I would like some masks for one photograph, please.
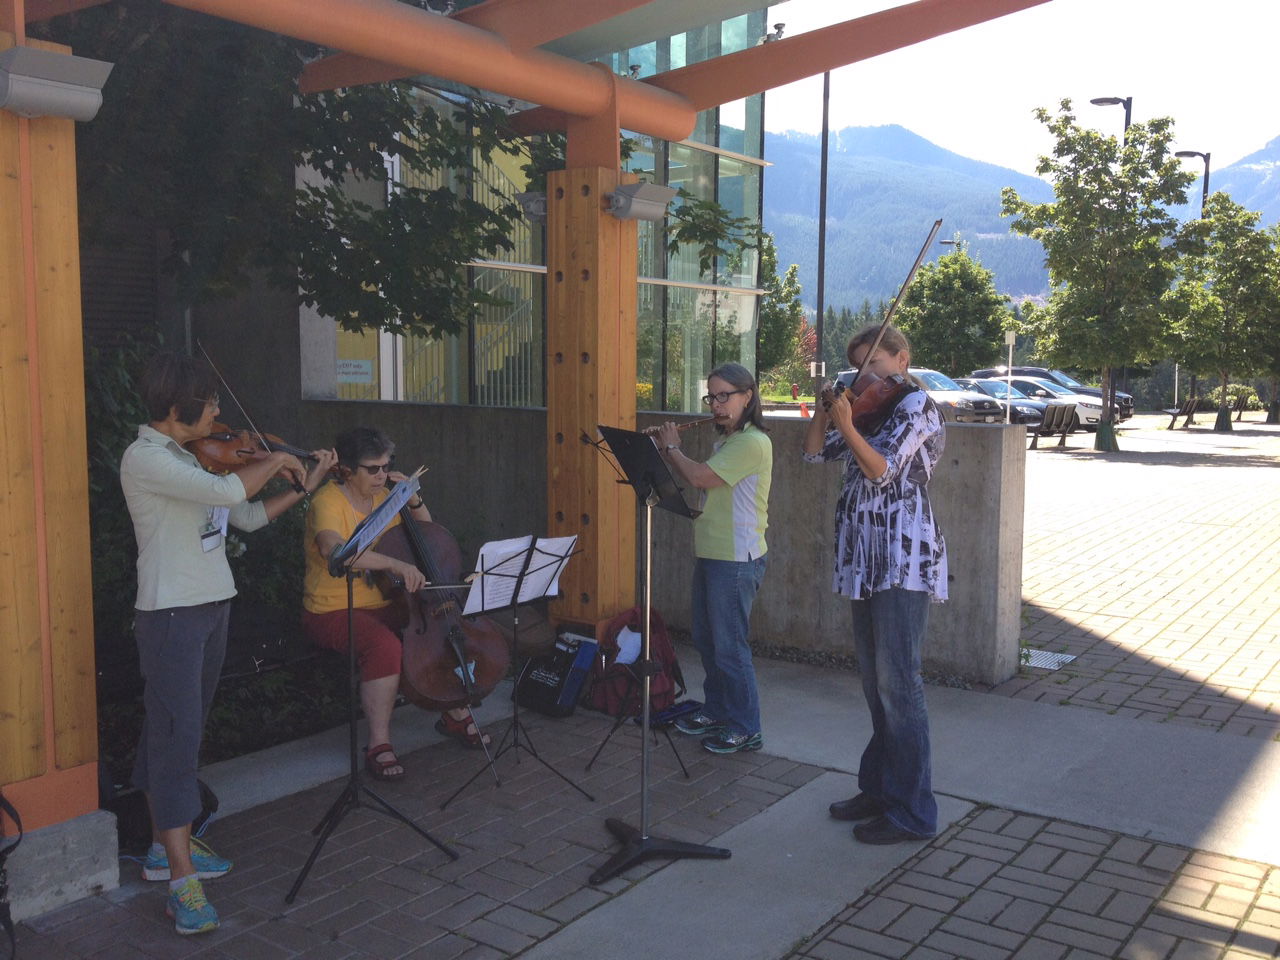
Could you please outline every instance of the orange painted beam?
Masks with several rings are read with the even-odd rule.
[[[649,85],[682,95],[699,111],[733,101],[967,27],[1045,3],[1051,0],[920,0],[779,41],[767,43],[637,81],[637,85]],[[566,113],[549,105],[520,113],[511,119],[516,130],[524,134],[566,129]]]
[[[429,74],[519,99],[547,105],[577,116],[592,116],[607,108],[614,91],[607,78],[586,64],[537,49],[517,53],[499,37],[487,31],[392,0],[166,0],[172,4],[329,47],[403,66],[414,74]],[[618,114],[625,128],[669,140],[680,140],[692,133],[697,114],[681,96],[632,82],[618,89]]]
[[[515,53],[523,52],[643,5],[649,0],[565,0],[552,4],[539,0],[489,0],[451,15],[454,19],[502,38]],[[304,69],[300,79],[300,89],[305,93],[400,79],[414,75],[403,68],[377,60],[348,53],[339,53],[310,63]]]
[[[96,6],[109,2],[111,0],[26,0],[26,6],[25,19],[27,23],[33,23]]]
[[[1042,4],[1050,0],[920,0],[779,41],[771,42],[658,75],[644,82],[686,97],[699,111],[730,102],[955,31]]]

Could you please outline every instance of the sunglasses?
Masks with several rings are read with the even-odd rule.
[[[748,392],[744,389],[730,391],[704,395],[701,399],[704,404],[709,406],[714,402],[722,404],[726,403],[731,396]]]
[[[381,473],[389,473],[394,465],[394,457],[386,463],[380,464],[357,464],[357,469],[362,469],[371,475],[377,475]]]

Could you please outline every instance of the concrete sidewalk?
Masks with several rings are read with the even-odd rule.
[[[294,905],[282,901],[315,842],[308,832],[338,794],[346,767],[344,730],[206,769],[224,805],[208,839],[238,867],[207,887],[224,925],[210,936],[178,938],[162,913],[163,894],[125,862],[122,888],[20,925],[19,958],[334,958],[651,958],[852,960],[856,958],[1107,958],[1280,957],[1280,717],[1277,556],[1280,549],[1280,428],[1246,423],[1232,436],[1138,421],[1121,432],[1122,454],[1094,455],[1080,436],[1067,449],[1029,452],[1025,643],[1077,655],[1060,671],[1029,671],[992,692],[929,687],[935,772],[944,827],[930,842],[865,848],[825,813],[828,802],[853,794],[857,754],[870,732],[857,674],[773,661],[758,662],[766,748],[756,754],[713,757],[677,736],[688,778],[662,738],[652,750],[651,835],[730,848],[728,861],[654,861],[596,887],[586,881],[615,848],[604,818],[638,823],[639,730],[628,724],[585,770],[610,721],[582,711],[563,721],[531,716],[531,733],[541,756],[595,797],[589,800],[526,754],[500,759],[501,788],[485,773],[446,811],[439,804],[478,769],[479,757],[434,734],[427,714],[401,709],[395,725],[408,776],[377,791],[461,854],[452,862],[400,825],[365,808],[353,811],[330,839]],[[492,695],[480,716],[499,735],[506,708],[502,692]],[[693,695],[698,691],[696,655],[680,648]]]

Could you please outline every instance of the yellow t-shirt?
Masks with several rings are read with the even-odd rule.
[[[331,530],[348,539],[365,516],[354,508],[337,484],[331,482],[320,488],[313,497],[307,514],[304,549],[305,565],[303,607],[311,613],[327,613],[347,607],[346,579],[329,575],[326,558],[321,555],[316,542],[317,532]],[[353,584],[353,602],[356,609],[371,609],[385,606],[390,602],[378,588],[368,583],[364,577],[357,577]],[[374,509],[389,496],[389,490],[383,489],[374,493]],[[387,529],[400,523],[402,519],[397,515]],[[376,540],[371,549],[377,549]]]

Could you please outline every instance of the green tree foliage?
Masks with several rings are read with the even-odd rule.
[[[42,32],[83,54],[116,63],[98,118],[79,127],[78,159],[83,234],[89,242],[108,243],[119,229],[142,221],[167,235],[171,252],[165,263],[183,302],[192,304],[224,297],[243,287],[255,270],[265,269],[280,285],[350,329],[385,329],[435,336],[461,329],[489,298],[465,284],[465,263],[510,249],[509,233],[518,208],[512,203],[482,204],[470,198],[466,186],[495,150],[519,151],[502,137],[504,114],[487,104],[462,103],[448,117],[429,107],[410,83],[390,83],[306,96],[298,94],[297,78],[304,63],[320,51],[299,41],[148,0],[92,8],[51,21]],[[400,157],[401,180],[387,188],[384,155]],[[296,187],[295,172],[301,169],[306,186]]]
[[[794,264],[789,266],[784,276],[779,277],[776,247],[770,234],[763,232],[760,245],[759,286],[765,291],[760,300],[758,319],[758,341],[756,362],[761,378],[768,379],[768,373],[778,366],[798,356],[798,348],[805,317],[798,277],[798,267]]]
[[[826,363],[829,377],[839,370],[848,368],[849,364],[846,352],[846,347],[854,332],[864,326],[882,320],[889,306],[883,299],[874,308],[869,300],[864,300],[856,312],[842,306],[837,314],[834,307],[827,307],[823,328],[823,359]]]
[[[1186,187],[1194,178],[1169,151],[1174,123],[1167,117],[1129,126],[1124,143],[1078,125],[1069,100],[1063,100],[1055,117],[1041,107],[1035,114],[1056,140],[1053,155],[1041,158],[1036,171],[1054,184],[1054,202],[1030,203],[1009,187],[1002,191],[1002,213],[1013,217],[1012,230],[1041,241],[1053,288],[1048,304],[1030,320],[1041,357],[1054,365],[1101,369],[1104,394],[1103,422],[1096,445],[1100,449],[1114,449],[1112,418],[1112,367],[1157,354],[1162,338],[1161,302],[1175,276],[1179,249],[1175,241],[1178,224],[1168,209],[1186,202]]]
[[[1217,192],[1208,198],[1203,217],[1186,227],[1187,249],[1178,283],[1166,300],[1175,319],[1172,332],[1175,358],[1197,374],[1217,373],[1222,384],[1228,384],[1232,374],[1251,374],[1266,366],[1265,351],[1258,348],[1274,337],[1275,320],[1280,314],[1280,297],[1276,283],[1276,248],[1271,235],[1257,227],[1260,215],[1237,204],[1225,193]],[[1231,431],[1230,398],[1225,390],[1221,391],[1215,431]]]
[[[951,252],[920,268],[897,313],[895,321],[911,340],[913,364],[937,369],[952,376],[962,376],[972,369],[995,362],[999,356],[1003,330],[1012,320],[1008,297],[997,293],[992,273],[970,257],[960,244]]]

